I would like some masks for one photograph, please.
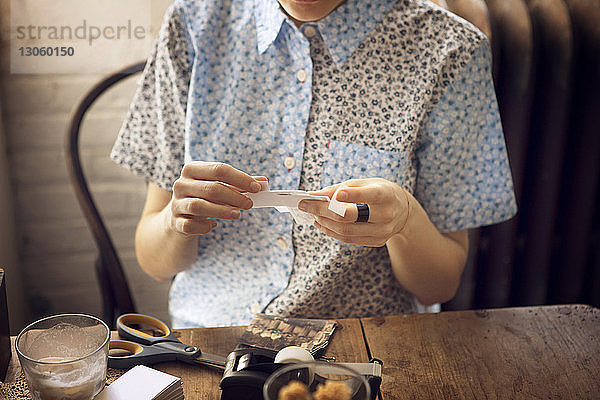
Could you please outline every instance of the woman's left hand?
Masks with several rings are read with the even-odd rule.
[[[367,179],[354,179],[310,193],[316,195],[326,195],[331,199],[339,185],[348,186],[341,189],[337,195],[337,200],[347,203],[356,203],[348,205],[344,218],[328,209],[328,204],[322,201],[304,200],[299,204],[299,209],[314,215],[316,219],[315,226],[324,233],[342,242],[364,246],[381,247],[393,236],[403,231],[408,222],[410,201],[414,200],[410,194],[397,184],[381,178],[371,178]],[[369,206],[369,217],[367,222],[356,222],[358,214],[357,204],[364,203]]]

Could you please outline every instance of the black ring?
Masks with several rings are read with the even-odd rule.
[[[368,222],[369,216],[369,208],[368,204],[357,204],[358,214],[356,221],[357,223],[362,222]]]

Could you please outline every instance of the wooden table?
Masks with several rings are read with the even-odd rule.
[[[384,360],[382,392],[382,399],[453,399],[458,398],[481,399],[600,399],[600,310],[584,305],[567,305],[451,312],[379,318],[342,319],[325,354],[343,362],[367,362],[372,356]],[[156,368],[181,377],[184,383],[186,400],[202,399],[211,400],[219,399],[220,372],[210,369],[166,362]],[[180,330],[181,340],[204,349],[208,352],[225,355],[233,348],[245,327]],[[8,384],[20,373],[17,359],[15,354],[9,369]]]

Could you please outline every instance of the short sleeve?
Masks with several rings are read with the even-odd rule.
[[[455,79],[447,88],[425,122],[420,140],[415,152],[418,168],[415,195],[428,214],[433,224],[442,232],[454,231],[492,224],[508,219],[517,213],[511,174],[491,73],[491,52],[487,40],[482,40],[470,59],[455,75]]]
[[[188,91],[194,52],[183,11],[177,8],[175,3],[167,11],[156,43],[148,59],[135,95],[111,153],[111,159],[131,170],[135,174],[143,177],[170,192],[173,184],[179,175],[184,162],[185,141],[184,136]]]

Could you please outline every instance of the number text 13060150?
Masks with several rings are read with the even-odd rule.
[[[44,57],[50,57],[54,56],[58,57],[73,56],[76,50],[72,47],[61,46],[49,47],[27,47],[20,47],[19,50],[21,56],[29,57],[33,56],[35,57],[39,56]]]

